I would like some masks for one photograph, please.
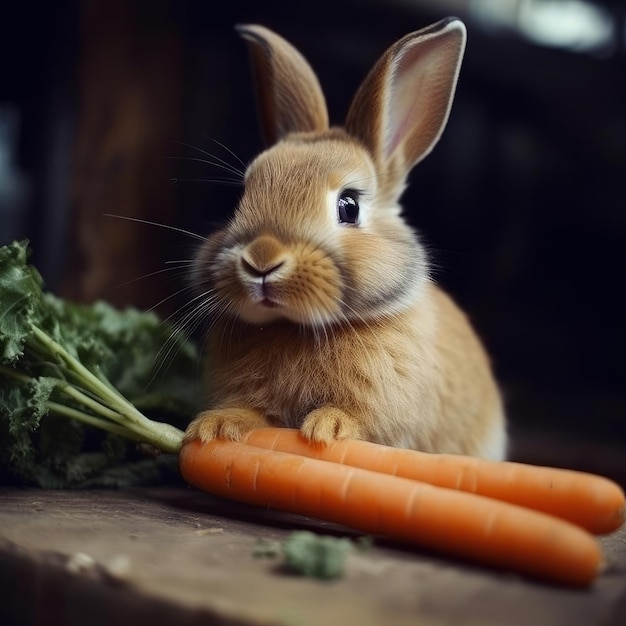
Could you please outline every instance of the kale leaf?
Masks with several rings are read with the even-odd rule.
[[[199,407],[200,391],[197,352],[195,346],[155,314],[130,308],[119,310],[101,301],[90,306],[68,302],[43,291],[43,281],[38,271],[28,263],[28,242],[16,242],[0,248],[0,441],[0,482],[16,482],[51,487],[68,487],[99,484],[125,484],[120,463],[136,462],[130,473],[132,482],[141,481],[139,466],[152,476],[155,469],[144,458],[139,459],[127,441],[146,442],[158,450],[176,454],[182,439],[182,428]]]

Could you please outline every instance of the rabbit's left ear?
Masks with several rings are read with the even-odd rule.
[[[381,173],[390,176],[388,183],[399,184],[413,166],[430,152],[441,136],[449,115],[465,47],[466,31],[464,24],[456,18],[448,18],[431,26],[408,35],[397,42],[382,56],[361,85],[351,105],[346,122],[346,130],[363,142],[370,151]]]
[[[315,73],[301,54],[288,42],[267,28],[257,25],[240,25],[235,28],[249,43],[253,73],[256,87],[261,129],[268,146],[273,144],[291,132],[328,131],[328,114],[324,96]]]

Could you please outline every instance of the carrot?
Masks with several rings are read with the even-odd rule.
[[[356,440],[339,440],[327,446],[312,443],[304,439],[297,430],[281,428],[262,428],[250,432],[244,440],[248,445],[297,454],[421,481],[443,487],[474,493],[537,510],[565,519],[597,534],[609,533],[617,529],[624,522],[625,502],[624,492],[617,484],[603,477],[583,472],[508,462],[496,462],[458,455],[433,454],[394,448]]]
[[[588,532],[570,523],[548,515],[485,497],[294,454],[269,450],[239,442],[216,440],[203,444],[197,439],[183,443],[179,457],[181,474],[188,483],[212,494],[243,502],[318,518],[345,525],[364,532],[388,537],[489,565],[558,583],[580,586],[589,585],[598,573],[602,559],[599,545]]]

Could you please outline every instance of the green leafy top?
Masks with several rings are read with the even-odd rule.
[[[15,242],[0,249],[0,437],[9,444],[0,448],[0,477],[48,486],[66,487],[93,483],[100,474],[132,455],[120,437],[149,442],[159,449],[175,452],[180,444],[182,432],[168,423],[153,422],[155,418],[179,423],[182,428],[198,409],[200,396],[197,352],[194,345],[187,341],[169,324],[162,322],[156,314],[130,308],[119,310],[102,301],[89,306],[68,302],[42,291],[43,282],[39,272],[28,264],[29,251],[27,242]],[[97,433],[82,424],[97,426],[108,434]]]
[[[1,362],[12,362],[23,355],[24,343],[26,338],[30,335],[32,326],[39,323],[42,316],[43,282],[40,274],[34,267],[27,264],[29,252],[26,242],[15,242],[0,248],[0,348]]]

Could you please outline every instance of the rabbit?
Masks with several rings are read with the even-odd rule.
[[[207,408],[187,426],[185,440],[223,438],[238,440],[252,429],[267,426],[298,428],[304,437],[321,445],[347,437],[435,453],[455,453],[498,460],[505,459],[507,442],[503,402],[485,351],[463,312],[431,279],[427,255],[415,231],[404,220],[399,202],[410,170],[430,152],[439,139],[449,115],[466,41],[465,25],[456,18],[448,18],[396,41],[381,57],[356,92],[343,127],[330,127],[326,105],[317,77],[304,57],[283,38],[261,25],[240,25],[237,30],[249,44],[263,134],[268,146],[250,164],[245,173],[243,194],[229,223],[206,238],[197,253],[191,274],[207,309],[215,313],[207,339],[208,383]]]

